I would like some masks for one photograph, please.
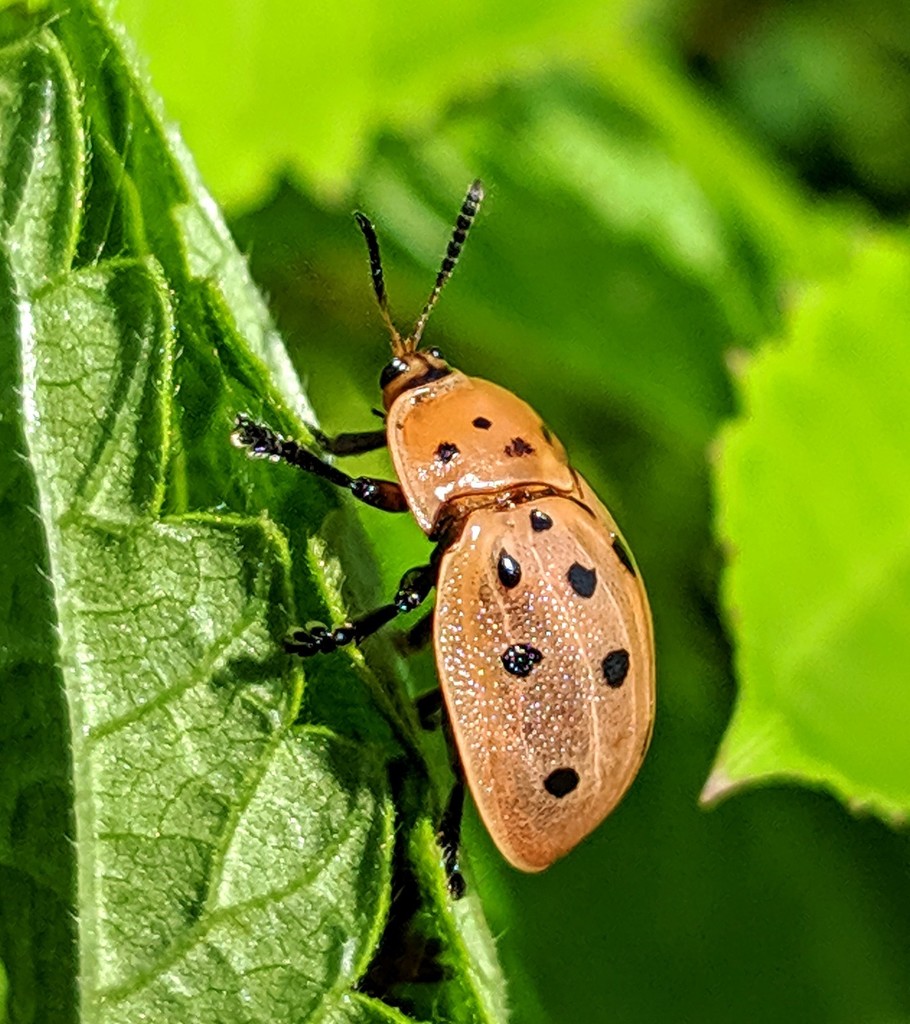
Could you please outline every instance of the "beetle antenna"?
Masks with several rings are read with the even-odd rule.
[[[368,249],[370,265],[370,272],[374,290],[382,317],[391,337],[393,353],[399,355],[406,351],[406,346],[393,322],[390,314],[387,294],[385,288],[384,278],[378,241],[374,227],[366,215],[359,211],[355,211],[354,216],[364,236]]]
[[[484,189],[481,181],[477,179],[470,186],[456,221],[455,226],[432,291],[410,337],[405,341],[411,351],[419,346],[424,329],[443,287],[453,271],[480,205],[484,197]]]

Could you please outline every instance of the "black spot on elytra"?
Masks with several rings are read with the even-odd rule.
[[[605,680],[610,687],[617,688],[621,686],[625,680],[628,672],[630,660],[628,652],[622,648],[610,652],[602,661],[602,669]]]
[[[448,463],[459,454],[459,449],[455,444],[448,442],[443,442],[437,447],[435,455],[438,460],[444,464]]]
[[[613,541],[613,548],[621,564],[635,577],[636,573],[628,551],[622,541],[618,536],[614,536]]]
[[[536,664],[542,660],[543,656],[540,651],[528,644],[512,644],[501,655],[502,664],[511,675],[522,677],[528,676]]]
[[[520,581],[522,573],[520,563],[511,555],[502,549],[499,555],[497,566],[499,580],[503,586],[510,589],[516,587]]]
[[[533,509],[530,514],[530,518],[532,529],[536,532],[541,532],[549,529],[553,526],[553,521],[551,517],[538,509]]]
[[[575,561],[568,571],[567,576],[570,585],[576,594],[584,598],[590,598],[594,593],[597,581],[596,570],[592,568],[587,568]]]
[[[472,421],[472,424],[475,428],[485,430],[489,429],[492,425],[491,421],[485,417],[479,416]]]
[[[550,773],[544,781],[544,786],[548,793],[555,797],[560,798],[564,797],[576,789],[579,781],[578,773],[574,769],[566,767],[557,769]]]
[[[509,457],[519,457],[533,453],[534,449],[530,444],[520,437],[514,437],[504,450]]]

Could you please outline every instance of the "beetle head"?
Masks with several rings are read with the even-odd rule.
[[[438,347],[426,350],[406,352],[396,356],[384,367],[380,376],[380,386],[382,390],[384,407],[388,410],[396,398],[404,391],[425,385],[448,375],[452,372]]]

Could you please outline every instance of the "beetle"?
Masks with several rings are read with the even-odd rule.
[[[246,415],[238,416],[232,440],[253,455],[285,462],[350,490],[360,501],[390,512],[410,512],[435,546],[427,563],[404,573],[392,602],[334,629],[317,622],[291,633],[285,648],[302,657],[331,652],[368,636],[399,615],[415,609],[436,589],[432,631],[456,779],[438,832],[450,890],[456,899],[465,890],[457,859],[465,779],[493,841],[510,864],[527,872],[541,871],[574,847],[613,810],[635,778],[651,739],[655,706],[655,666],[652,621],[644,585],[614,518],[568,461],[565,449],[533,410],[509,391],[451,368],[437,348],[419,348],[430,315],[456,263],[484,194],[479,180],[469,188],[432,290],[412,332],[402,337],[391,318],[376,232],[364,213],[354,215],[366,241],[374,291],[393,351],[379,378],[387,424],[384,430],[316,437],[324,451],[342,457],[388,446],[398,481],[354,477]]]

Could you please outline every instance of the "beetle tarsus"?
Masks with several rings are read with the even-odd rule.
[[[303,629],[295,630],[286,640],[284,645],[287,652],[303,657],[307,657],[318,654],[332,653],[340,646],[351,642],[349,636],[353,631],[353,627],[350,623],[332,630],[324,624],[317,622],[311,622]]]
[[[267,427],[254,421],[246,414],[241,413],[235,417],[235,428],[231,436],[231,441],[235,446],[248,449],[250,455],[254,457],[271,457],[276,454],[283,437]]]
[[[454,900],[459,900],[466,894],[466,884],[463,876],[457,868],[449,874],[448,878],[447,887],[451,897]]]

